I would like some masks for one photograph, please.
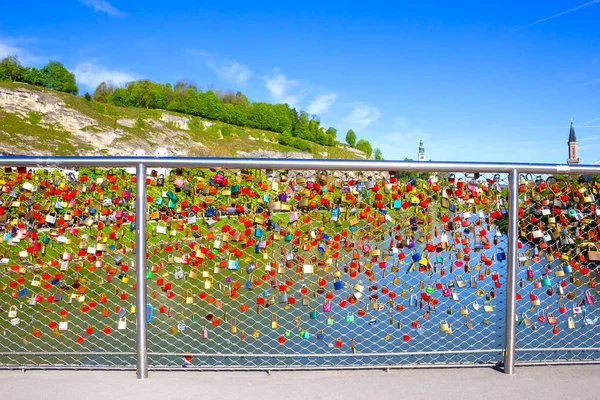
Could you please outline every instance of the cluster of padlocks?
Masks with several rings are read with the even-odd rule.
[[[275,353],[375,353],[466,349],[473,343],[483,344],[503,330],[506,259],[507,188],[500,175],[375,173],[253,170],[174,170],[150,171],[147,181],[147,268],[148,302],[147,311],[149,351],[183,354]],[[91,169],[66,174],[58,170],[6,169],[1,177],[2,273],[0,277],[1,345],[4,350],[25,353],[36,350],[69,351],[75,344],[83,352],[106,348],[125,349],[135,341],[135,177],[122,170]],[[574,234],[590,238],[593,224],[586,224],[594,204],[580,189],[596,190],[588,181],[579,185],[580,195],[557,202],[559,182],[524,180],[522,195],[522,264],[519,297],[527,297],[535,311],[520,311],[518,324],[533,327],[532,317],[550,296],[560,296],[560,310],[544,310],[544,318],[559,334],[558,326],[577,327],[577,306],[585,323],[595,296],[593,280],[597,248],[567,242]],[[540,275],[541,259],[552,265]],[[590,285],[582,298],[581,284]]]

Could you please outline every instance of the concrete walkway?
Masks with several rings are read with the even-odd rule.
[[[274,400],[297,399],[307,400],[316,399],[409,399],[480,400],[511,399],[515,400],[542,399],[546,400],[572,398],[583,399],[600,399],[600,365],[588,365],[584,366],[536,367],[521,367],[516,369],[516,375],[508,376],[489,368],[404,370],[380,371],[275,372],[271,374],[252,372],[153,372],[147,381],[136,380],[134,372],[46,371],[0,371],[0,399],[20,400],[83,399],[87,400],[138,399],[199,399]]]

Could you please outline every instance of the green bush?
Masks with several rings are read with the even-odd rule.
[[[294,138],[289,145],[301,151],[311,152],[312,154],[312,148],[310,144],[306,141],[298,138]]]

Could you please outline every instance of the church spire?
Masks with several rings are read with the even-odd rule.
[[[575,131],[573,125],[573,119],[571,118],[570,132],[569,139],[569,143],[573,142],[577,142],[576,136],[575,135]]]
[[[569,150],[569,155],[567,161],[568,164],[579,164],[578,149],[578,145],[573,124],[573,119],[571,119],[570,131],[569,136],[568,146]]]

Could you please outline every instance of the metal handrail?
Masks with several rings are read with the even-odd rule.
[[[6,166],[42,167],[104,167],[109,168],[134,167],[141,163],[146,167],[224,168],[291,169],[318,170],[322,169],[329,170],[397,171],[418,172],[484,172],[509,173],[516,169],[519,173],[546,174],[600,174],[600,165],[575,165],[553,164],[518,163],[451,162],[380,161],[364,160],[287,159],[264,159],[172,157],[135,157],[131,156],[119,157],[92,156],[88,157],[46,157],[24,156],[8,156],[2,158],[0,163]]]
[[[234,169],[241,168],[264,169],[335,170],[418,172],[468,172],[509,173],[508,191],[509,199],[509,227],[508,242],[509,252],[507,272],[505,344],[504,353],[504,373],[514,375],[515,357],[516,273],[518,265],[517,243],[518,215],[519,174],[523,173],[538,174],[581,174],[600,175],[600,165],[576,165],[509,163],[448,162],[378,161],[362,160],[277,159],[204,158],[166,157],[51,157],[9,156],[1,158],[0,164],[13,167],[51,168],[64,167],[95,167],[114,168],[135,167],[137,172],[136,193],[136,267],[138,284],[136,289],[137,321],[137,379],[146,379],[148,375],[148,359],[146,321],[146,256],[145,227],[146,189],[145,185],[146,168],[175,168],[179,167],[194,168],[211,168]]]

